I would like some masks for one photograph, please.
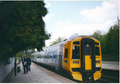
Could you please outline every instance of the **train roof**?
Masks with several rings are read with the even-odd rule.
[[[81,35],[73,39],[71,40],[73,40],[79,37],[89,37],[94,39],[98,41],[96,38],[89,36],[85,35]]]
[[[35,52],[30,55],[35,55],[40,52]]]
[[[70,37],[67,41],[71,41],[77,38],[82,37],[89,37],[94,39],[98,41],[96,38],[90,36],[84,35],[78,35],[74,36],[74,35]]]
[[[64,43],[65,42],[67,41],[63,41],[61,42],[56,44],[48,47],[46,48],[45,49],[45,50],[50,48],[53,47],[57,46]]]
[[[89,37],[94,39],[98,41],[96,38],[90,36],[84,35],[80,35],[78,36],[77,34],[76,36],[72,36],[68,39],[57,44],[50,46],[46,48],[45,49],[45,50],[50,48],[53,47],[57,46],[66,42],[71,41],[77,38],[82,37]]]

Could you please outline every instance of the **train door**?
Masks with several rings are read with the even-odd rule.
[[[85,53],[84,51],[85,55],[84,56],[85,58],[85,70],[92,70],[92,60],[91,56],[92,52],[92,44],[90,43],[85,43],[84,47],[85,51],[84,49]]]
[[[95,72],[95,44],[94,40],[87,38],[85,38],[81,40],[81,64],[82,72]]]

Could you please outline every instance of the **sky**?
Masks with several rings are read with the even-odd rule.
[[[45,28],[47,32],[51,34],[51,38],[50,39],[45,41],[46,46],[49,46],[52,41],[54,41],[60,37],[68,38],[72,35],[76,33],[80,35],[92,35],[95,31],[100,30],[103,34],[108,32],[110,27],[114,25],[116,23],[117,19],[118,16],[119,18],[119,1],[100,1],[48,1],[46,0],[45,3],[45,7],[47,8],[48,12],[48,13],[43,19],[45,23]]]

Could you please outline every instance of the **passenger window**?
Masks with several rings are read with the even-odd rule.
[[[65,58],[69,57],[68,56],[68,49],[65,49]]]
[[[49,58],[49,55],[47,55],[47,58]]]
[[[40,59],[42,57],[40,54]]]
[[[80,59],[80,52],[79,48],[81,47],[77,46],[73,46],[72,53],[72,59]]]
[[[95,42],[95,45],[99,45],[99,43]]]
[[[60,50],[59,55],[61,55],[62,57],[63,53],[63,44],[60,45]]]
[[[95,55],[100,55],[99,48],[100,47],[95,47]]]
[[[50,53],[50,58],[54,57],[53,56],[53,52]]]
[[[91,51],[91,45],[89,44],[85,44],[85,55],[91,55],[90,49]]]
[[[54,51],[53,54],[53,58],[57,58],[57,51]]]
[[[75,41],[75,42],[72,43],[75,44],[79,45],[79,41]]]

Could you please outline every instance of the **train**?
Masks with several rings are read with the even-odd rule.
[[[52,46],[45,48],[43,51],[32,53],[31,58],[32,61],[45,65],[52,67],[56,70],[64,69],[62,70],[64,70],[71,75],[73,79],[81,81],[87,81],[91,80],[95,81],[101,78],[102,64],[102,59],[101,48],[100,41],[92,37],[83,35],[85,36],[78,36],[69,40],[64,41]]]

